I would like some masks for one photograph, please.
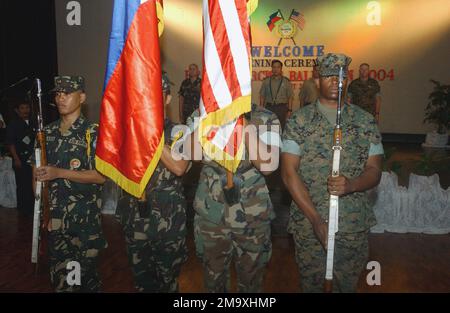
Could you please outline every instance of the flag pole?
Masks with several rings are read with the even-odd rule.
[[[229,189],[233,188],[234,187],[233,178],[233,173],[231,171],[227,170],[227,183],[226,188]]]

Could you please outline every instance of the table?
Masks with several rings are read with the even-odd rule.
[[[370,230],[374,233],[381,233],[385,231],[397,233],[406,233],[445,234],[450,233],[450,187],[445,191],[441,186],[439,180],[439,176],[435,174],[429,177],[412,174],[410,175],[408,188],[398,185],[398,178],[395,173],[383,172],[380,184],[377,188],[377,196],[374,209],[378,224]]]

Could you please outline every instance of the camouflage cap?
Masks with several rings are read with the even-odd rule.
[[[318,57],[317,62],[319,74],[321,76],[339,76],[339,69],[342,65],[345,79],[348,73],[348,67],[352,59],[344,54],[328,53],[328,54]]]
[[[53,90],[53,91],[58,92],[62,92],[69,93],[80,90],[84,92],[85,88],[84,78],[81,76],[55,76],[54,81],[55,86]]]

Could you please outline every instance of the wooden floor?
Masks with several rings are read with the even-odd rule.
[[[365,273],[362,274],[358,290],[362,292],[450,292],[450,235],[394,234],[387,233],[370,235],[370,260],[378,261],[381,265],[381,286],[368,286],[365,282]],[[46,267],[36,276],[30,261],[32,218],[19,215],[15,209],[0,208],[0,292],[52,292]],[[111,216],[104,216],[103,227],[110,246],[102,252],[99,268],[104,285],[104,292],[134,292],[131,273],[127,261],[124,242],[120,227]],[[299,292],[299,277],[294,258],[293,242],[289,236],[278,236],[273,238],[273,256],[268,266],[264,284],[264,292]],[[195,257],[192,232],[188,234],[189,258],[183,267],[180,278],[180,292],[203,292],[202,268],[199,260]],[[232,284],[235,289],[235,280],[233,272],[232,277]]]
[[[365,277],[368,273],[362,273],[358,289],[361,292],[450,292],[450,235],[397,234],[386,233],[370,235],[370,260],[379,262],[381,266],[381,286],[367,286]],[[15,209],[0,208],[0,292],[52,292],[48,273],[44,265],[37,276],[30,261],[32,221],[30,217],[19,215]],[[272,222],[273,242],[273,254],[267,269],[264,285],[264,292],[299,292],[299,274],[295,263],[293,241],[286,231],[290,198],[278,175],[272,175],[268,180],[277,218]],[[99,270],[103,281],[105,292],[134,292],[132,274],[127,260],[124,241],[121,229],[112,216],[104,216],[103,228],[110,246],[101,253]],[[446,189],[450,186],[450,150],[421,149],[420,145],[410,144],[385,144],[385,150],[395,149],[385,164],[389,165],[396,161],[401,162],[402,166],[399,171],[399,183],[407,186],[409,173],[425,169],[424,175],[435,172],[439,174],[442,187]],[[189,257],[182,269],[180,281],[180,292],[203,292],[202,266],[195,254],[191,228],[188,234]],[[196,163],[184,179],[186,196],[190,205],[192,202],[200,167]],[[192,223],[193,212],[192,205],[188,206],[188,225]],[[235,291],[235,276],[232,270],[232,285]]]

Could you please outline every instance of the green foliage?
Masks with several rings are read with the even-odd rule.
[[[401,162],[393,160],[392,159],[392,158],[396,151],[396,147],[385,148],[385,151],[383,165],[383,171],[393,172],[398,175],[399,175],[402,168]]]
[[[434,85],[433,91],[429,94],[429,102],[425,110],[425,114],[424,123],[436,124],[438,133],[443,134],[447,133],[447,130],[450,129],[450,85],[443,85],[439,82],[434,80],[430,80]]]
[[[444,150],[435,151],[435,150],[422,152],[418,157],[414,158],[403,159],[402,161],[395,160],[394,156],[397,151],[396,147],[385,148],[385,156],[383,164],[383,171],[394,172],[398,177],[411,172],[418,175],[429,176],[438,173],[441,175],[446,175],[450,174],[450,156],[448,152]]]
[[[434,174],[447,171],[450,167],[450,156],[444,156],[436,154],[429,154],[423,153],[419,160],[414,160],[415,164],[413,172],[419,175],[430,176]]]

